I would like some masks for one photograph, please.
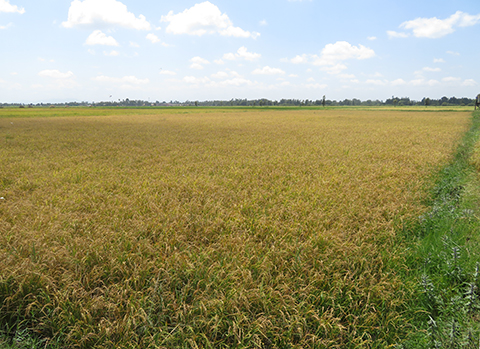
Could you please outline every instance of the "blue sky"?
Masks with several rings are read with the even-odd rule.
[[[137,0],[0,0],[0,102],[28,103],[74,101],[103,101],[129,98],[154,101],[231,99],[236,98],[266,98],[277,100],[284,98],[321,99],[324,94],[329,99],[384,100],[394,95],[420,100],[424,97],[439,98],[443,96],[474,97],[480,92],[480,8],[477,0],[381,0],[295,0],[245,0],[241,1],[213,0],[178,0],[174,2]]]

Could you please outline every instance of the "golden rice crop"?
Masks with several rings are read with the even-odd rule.
[[[24,110],[26,118],[0,110],[0,221],[0,324],[20,324],[42,337],[70,348],[166,347],[311,348],[381,347],[394,343],[407,329],[404,301],[409,295],[408,285],[402,285],[398,274],[404,268],[395,228],[406,218],[420,214],[428,175],[447,160],[468,123],[469,113],[441,112],[431,113],[341,109],[327,110],[207,109],[113,110],[82,109],[54,110],[56,117],[35,117],[35,110]]]

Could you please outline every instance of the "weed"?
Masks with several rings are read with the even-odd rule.
[[[422,260],[419,290],[422,302],[411,308],[415,309],[418,329],[415,333],[411,333],[408,340],[404,343],[403,348],[478,348],[480,341],[480,327],[477,320],[480,314],[479,289],[479,270],[480,255],[476,251],[480,237],[476,233],[480,227],[480,223],[476,215],[478,211],[477,204],[480,198],[476,189],[479,180],[472,157],[479,145],[478,140],[480,124],[480,114],[473,115],[471,129],[466,133],[451,163],[441,170],[434,189],[431,203],[432,209],[421,217],[418,224],[413,230],[417,232],[419,238],[411,251],[415,257],[410,258],[412,270],[418,269]],[[425,333],[426,339],[420,334]]]

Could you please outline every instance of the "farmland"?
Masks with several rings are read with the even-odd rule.
[[[18,327],[54,346],[88,348],[150,347],[337,348],[385,347],[397,342],[412,329],[408,321],[407,304],[416,290],[414,285],[402,280],[409,272],[405,260],[405,246],[397,233],[403,223],[423,214],[433,173],[450,161],[460,139],[468,128],[472,111],[437,109],[429,113],[421,109],[263,109],[259,108],[91,109],[18,110],[0,109],[0,287],[0,325],[6,330]]]

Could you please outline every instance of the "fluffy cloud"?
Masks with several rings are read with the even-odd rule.
[[[309,59],[307,55],[305,54],[302,55],[298,55],[292,59],[291,60],[292,63],[296,64],[307,63]]]
[[[151,33],[149,33],[146,37],[148,40],[155,44],[156,43],[162,42],[161,41],[155,34]]]
[[[440,82],[436,80],[430,79],[432,80],[428,80],[421,78],[419,79],[411,80],[409,84],[415,86],[429,86],[431,87],[440,84]]]
[[[78,0],[73,0],[70,6],[67,21],[62,23],[63,27],[67,28],[71,28],[75,26],[98,27],[99,26],[118,26],[140,30],[149,30],[152,28],[143,15],[141,15],[137,18],[134,14],[128,11],[127,6],[120,2],[115,0],[86,0],[82,1]]]
[[[392,85],[394,86],[398,86],[405,85],[407,82],[404,80],[400,78],[398,79],[397,79],[391,82]]]
[[[259,75],[284,75],[285,73],[284,71],[278,68],[272,68],[268,66],[263,67],[265,68],[259,69],[255,69],[252,73],[252,74]]]
[[[457,83],[461,81],[461,78],[453,77],[444,77],[446,78],[442,78],[442,82],[450,83],[454,83],[457,82]]]
[[[161,70],[159,74],[164,75],[168,75],[172,76],[176,75],[176,72],[167,70]]]
[[[95,30],[87,39],[85,43],[87,45],[98,45],[115,46],[119,46],[118,42],[112,37],[105,34],[100,30]]]
[[[375,56],[375,52],[373,50],[362,45],[354,46],[345,41],[339,41],[334,44],[327,44],[322,50],[321,55],[306,55],[308,54],[298,55],[289,61],[295,64],[309,63],[318,66],[323,66],[322,70],[330,74],[339,74],[348,67],[340,62],[353,59],[361,60],[371,58]]]
[[[73,72],[69,71],[65,73],[63,73],[58,70],[43,70],[38,73],[38,75],[42,77],[46,77],[58,79],[66,79],[70,78],[74,76]]]
[[[462,84],[462,86],[476,86],[477,84],[477,82],[473,79],[469,79],[465,80]]]
[[[19,7],[15,5],[11,5],[8,0],[0,0],[0,14],[1,12],[12,13],[17,13],[21,14],[25,13],[25,9],[23,8],[19,8]]]
[[[220,71],[216,73],[211,75],[212,78],[219,79],[225,79],[229,77],[240,78],[241,78],[241,75],[234,71],[224,72],[226,71]]]
[[[408,34],[403,32],[387,31],[387,34],[389,38],[406,38],[410,36]]]
[[[375,56],[375,52],[373,50],[362,45],[357,46],[353,46],[349,43],[344,41],[340,41],[333,44],[329,44],[322,50],[321,57],[314,62],[315,65],[334,65],[338,63],[336,62],[352,59],[356,59],[361,60],[371,58]]]
[[[161,21],[169,23],[166,29],[166,33],[179,34],[184,34],[201,36],[207,34],[213,34],[217,33],[223,36],[241,37],[246,38],[251,37],[255,38],[260,35],[258,33],[246,31],[238,27],[234,27],[232,22],[226,14],[222,14],[218,7],[208,1],[198,4],[197,4],[181,13],[175,14],[171,11],[165,16],[161,16]]]
[[[223,59],[229,60],[244,59],[248,61],[253,61],[259,59],[261,56],[261,54],[249,52],[248,51],[246,47],[242,46],[237,51],[237,53],[230,53],[224,54]]]
[[[74,73],[70,71],[63,73],[58,70],[43,70],[38,73],[39,76],[51,79],[48,85],[45,87],[42,86],[42,88],[59,89],[68,89],[73,88],[79,86],[77,82],[75,81],[74,77]]]
[[[200,70],[204,68],[203,65],[209,64],[210,63],[209,61],[198,56],[196,57],[194,57],[189,61],[193,63],[190,66],[191,69],[195,69]]]
[[[425,67],[421,70],[429,72],[439,72],[442,70],[439,68],[433,68],[429,67]]]
[[[435,17],[431,18],[417,18],[413,20],[407,21],[401,24],[400,27],[407,30],[411,30],[414,36],[420,38],[440,38],[454,32],[457,27],[466,27],[475,25],[480,22],[480,14],[476,15],[470,15],[461,11],[457,11],[456,13],[445,19],[439,19]],[[387,32],[390,37],[404,37],[409,34],[404,33],[398,33],[391,31]]]

